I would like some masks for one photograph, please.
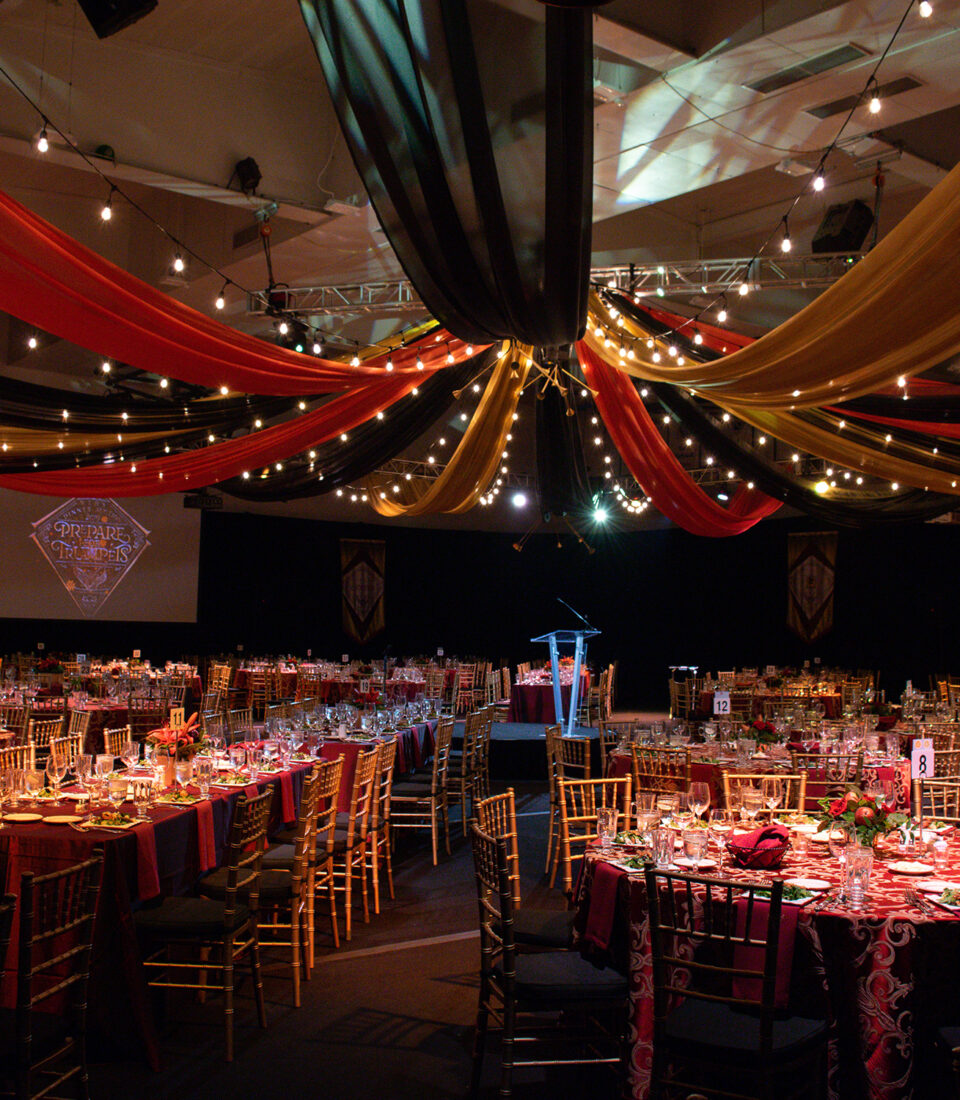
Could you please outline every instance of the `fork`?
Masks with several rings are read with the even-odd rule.
[[[904,902],[916,908],[924,915],[928,916],[933,915],[933,907],[914,889],[904,889],[903,894]]]

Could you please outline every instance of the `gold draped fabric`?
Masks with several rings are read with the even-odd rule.
[[[456,450],[440,476],[434,479],[420,478],[400,481],[401,491],[397,495],[392,492],[392,482],[371,484],[369,490],[371,503],[380,514],[391,517],[466,512],[476,504],[492,482],[500,465],[507,436],[511,430],[518,400],[531,363],[529,348],[508,348],[497,360],[476,411]]]
[[[99,451],[111,447],[121,449],[167,438],[176,439],[180,432],[148,432],[90,433],[82,429],[70,431],[65,428],[61,430],[44,430],[9,427],[0,427],[0,443],[7,443],[8,450],[2,453],[11,461],[24,456],[69,455],[82,455],[89,450]],[[59,442],[65,445],[60,449]],[[122,441],[117,438],[122,435]]]
[[[621,367],[637,377],[685,386],[718,402],[788,410],[836,403],[874,392],[903,375],[909,376],[935,366],[960,351],[960,165],[951,171],[872,251],[807,307],[750,345],[716,362],[676,364],[674,360],[654,364],[644,343],[633,345],[637,358]],[[615,341],[620,331],[636,336],[636,326],[627,318],[621,330],[594,295],[591,310]],[[598,351],[593,321],[588,338]]]

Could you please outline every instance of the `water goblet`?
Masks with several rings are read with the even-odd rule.
[[[64,753],[52,751],[47,759],[45,770],[50,786],[54,789],[56,800],[60,801],[60,785],[67,772],[67,760]]]
[[[147,820],[150,806],[156,800],[157,790],[155,781],[150,777],[140,777],[134,783],[134,800],[138,820]]]
[[[783,787],[782,780],[778,777],[765,776],[762,780],[761,787],[762,799],[773,817],[773,813],[781,804],[783,797]]]
[[[175,772],[177,785],[185,790],[188,785],[193,774],[193,760],[188,758],[186,759],[177,759],[175,763]]]
[[[598,807],[597,812],[597,836],[601,848],[606,848],[612,843],[617,831],[618,810],[614,807]]]
[[[762,793],[759,789],[752,787],[742,788],[742,813],[752,825],[755,824],[758,814],[762,808],[763,802],[763,797]]]
[[[197,759],[195,767],[194,776],[200,792],[201,797],[205,799],[209,797],[209,791],[213,776],[214,767],[212,759]]]
[[[44,772],[38,769],[28,769],[24,771],[24,791],[29,805],[34,807],[38,804],[37,799],[37,795],[44,785]]]
[[[93,756],[89,754],[80,754],[75,758],[74,765],[74,770],[77,784],[80,788],[81,792],[85,792],[90,782],[93,765]]]
[[[121,752],[121,759],[128,769],[132,769],[138,766],[140,752],[138,743],[130,740],[125,743]]]
[[[710,788],[708,783],[700,781],[690,783],[688,791],[688,804],[699,822],[704,813],[710,807]]]
[[[673,820],[678,811],[679,805],[679,800],[676,792],[664,792],[657,796],[656,806],[663,824],[669,826]]]
[[[114,757],[110,754],[98,754],[95,759],[94,766],[94,772],[97,782],[97,788],[98,800],[102,801],[105,793],[104,786],[107,778],[113,770],[114,762]]]
[[[703,830],[696,829],[683,832],[684,857],[693,864],[695,870],[698,869],[704,857],[704,852],[708,838]]]
[[[666,869],[673,866],[674,849],[676,833],[674,829],[661,827],[653,831],[654,860],[658,869]]]
[[[128,782],[125,777],[115,776],[111,776],[107,783],[108,790],[107,791],[108,798],[114,809],[118,811],[120,807],[126,799],[127,793]]]
[[[234,744],[229,746],[228,753],[232,769],[236,771],[242,770],[245,764],[247,756],[244,744]]]

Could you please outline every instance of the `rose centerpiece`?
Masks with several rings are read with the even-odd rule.
[[[755,740],[758,744],[774,744],[779,743],[781,737],[773,724],[758,718],[744,728],[744,737]]]
[[[906,814],[897,811],[881,797],[871,794],[865,794],[855,787],[850,787],[844,794],[835,799],[823,798],[818,801],[822,811],[820,827],[824,832],[839,824],[854,826],[860,845],[877,847],[879,841],[905,824],[909,819]]]

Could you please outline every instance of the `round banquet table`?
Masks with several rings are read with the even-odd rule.
[[[536,683],[514,683],[511,688],[508,716],[507,721],[514,723],[552,724],[556,721],[552,681]],[[569,707],[572,684],[561,684],[561,700],[565,713]],[[589,674],[584,672],[581,677],[580,700],[583,701],[589,688]]]
[[[149,811],[148,821],[122,832],[93,829],[83,832],[65,825],[5,822],[0,830],[0,885],[5,893],[19,893],[20,874],[25,871],[43,874],[66,867],[89,857],[95,847],[103,848],[104,864],[94,929],[88,1002],[88,1031],[94,1051],[127,1058],[141,1050],[152,1068],[159,1069],[158,1039],[133,924],[132,909],[157,897],[189,892],[199,876],[222,862],[235,803],[244,789],[213,788],[209,800],[183,806],[158,804]],[[250,787],[274,791],[270,822],[271,830],[296,819],[304,774],[312,767],[312,761],[272,775],[262,775],[250,781]],[[16,995],[17,921],[3,964],[3,1005],[10,1008]],[[70,812],[71,805],[50,803],[35,809],[45,817]]]
[[[702,757],[706,746],[691,746],[690,782],[707,782],[710,787],[712,807],[723,806],[723,772],[781,775],[790,771],[789,759],[782,763],[771,760],[754,759],[749,764],[741,765],[733,760],[723,762]],[[903,759],[892,762],[885,760],[872,761],[868,759],[863,763],[862,784],[875,780],[893,782],[897,809],[909,813],[911,789],[909,759]],[[825,775],[812,770],[808,773],[806,789],[806,809],[810,812],[820,812],[816,801],[826,794]],[[631,775],[633,756],[619,751],[610,753],[608,772],[610,778]]]
[[[83,752],[93,754],[102,753],[104,746],[103,730],[126,726],[128,722],[128,706],[119,704],[113,704],[106,700],[95,700],[77,707],[71,707],[71,710],[89,714],[90,718],[85,738]]]
[[[876,859],[864,909],[856,913],[832,903],[815,913],[809,904],[800,909],[796,933],[792,989],[798,992],[825,989],[831,1023],[828,1092],[832,1100],[897,1100],[947,1095],[931,1047],[937,1027],[960,1020],[956,991],[960,978],[960,917],[934,906],[928,916],[904,902],[903,889],[915,887],[918,879],[891,872],[889,859]],[[629,1083],[634,1100],[648,1097],[653,1035],[652,976],[644,873],[619,868],[597,880],[598,848],[588,849],[575,898],[575,941],[583,953],[627,973],[630,982]],[[775,876],[820,878],[840,887],[839,866],[822,845],[810,844],[804,856],[790,852],[777,872],[746,872],[727,865],[723,877],[768,881]],[[960,882],[960,841],[951,837],[949,870],[940,877]],[[612,857],[629,853],[614,846],[606,851]]]
[[[735,688],[731,690],[731,695],[739,695],[750,694],[752,698],[752,713],[754,717],[762,717],[762,706],[763,702],[780,703],[787,705],[799,705],[809,698],[814,703],[822,703],[825,709],[824,718],[831,720],[839,719],[843,713],[841,693],[814,693],[795,697],[779,692],[747,692]],[[705,690],[700,693],[697,714],[713,716],[713,708],[714,690]]]

